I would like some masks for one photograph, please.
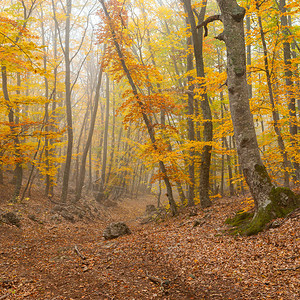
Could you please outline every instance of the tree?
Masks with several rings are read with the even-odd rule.
[[[227,50],[227,83],[230,105],[231,114],[239,159],[247,183],[254,199],[255,207],[255,214],[251,221],[246,227],[242,229],[243,233],[248,235],[258,233],[273,217],[282,217],[300,205],[300,198],[289,189],[274,186],[262,161],[260,156],[252,114],[251,113],[249,103],[248,87],[246,77],[246,58],[243,20],[245,15],[245,9],[237,4],[236,0],[216,0],[221,10],[221,15],[210,17],[200,25],[205,26],[213,20],[221,20],[224,26],[224,30],[217,38],[225,42]]]
[[[202,83],[200,83],[200,88],[204,89],[201,96],[200,104],[203,116],[203,121],[204,125],[203,136],[205,144],[202,151],[200,166],[200,180],[199,187],[201,206],[205,208],[211,206],[211,201],[209,197],[209,188],[210,184],[209,180],[211,159],[211,151],[212,147],[210,143],[212,140],[213,132],[212,121],[212,116],[207,94],[204,87]],[[191,0],[183,0],[184,5],[186,10],[191,28],[196,66],[197,77],[203,80],[205,76],[204,70],[203,53],[202,28],[200,27],[197,28],[193,10],[192,11]],[[205,15],[206,7],[206,1],[204,1],[202,8],[199,15],[199,23],[202,23]]]
[[[73,81],[71,77],[73,71],[71,67],[72,63],[74,59],[79,53],[83,45],[86,35],[89,23],[89,18],[91,10],[87,15],[86,26],[81,33],[82,34],[81,39],[77,48],[74,54],[72,56],[72,50],[71,46],[72,38],[72,30],[74,30],[73,26],[71,22],[72,16],[72,0],[66,0],[65,6],[61,1],[62,8],[64,12],[65,16],[64,41],[62,35],[62,31],[63,30],[59,29],[56,8],[54,0],[52,0],[52,4],[55,22],[57,25],[59,36],[60,43],[62,51],[64,56],[65,72],[64,85],[65,83],[65,97],[67,128],[67,148],[66,159],[63,176],[63,182],[61,196],[61,202],[66,202],[68,193],[69,182],[71,167],[73,146],[74,138],[73,125],[72,102],[72,92],[75,85],[78,79],[82,66],[88,55],[90,50],[86,54],[83,58],[79,65],[77,72]],[[86,6],[87,2],[83,5],[83,9]],[[90,47],[91,50],[91,44]]]
[[[159,152],[158,145],[153,124],[147,113],[146,113],[149,109],[142,100],[144,95],[138,92],[138,88],[134,81],[132,74],[128,67],[128,58],[124,54],[124,48],[121,48],[120,43],[121,42],[125,43],[119,38],[124,38],[121,32],[121,37],[117,29],[121,29],[122,30],[125,25],[122,14],[123,12],[123,6],[120,7],[119,1],[111,1],[112,8],[116,9],[113,15],[117,14],[120,19],[120,24],[116,25],[107,8],[104,0],[100,0],[103,10],[105,18],[102,20],[106,22],[108,31],[110,35],[110,40],[120,61],[120,66],[126,76],[130,86],[133,94],[133,98],[138,109],[146,126],[151,142],[152,146],[155,151]],[[177,209],[176,204],[173,197],[172,187],[168,176],[166,167],[163,161],[159,159],[159,166],[166,186],[171,212],[174,216],[177,214]],[[118,9],[119,11],[119,16],[118,13]]]
[[[99,72],[98,77],[95,94],[94,100],[94,104],[90,125],[88,136],[84,149],[81,163],[80,170],[77,187],[76,190],[76,196],[75,201],[78,201],[81,197],[82,189],[84,184],[86,165],[86,161],[89,149],[90,149],[92,141],[95,125],[97,114],[99,101],[101,84],[102,82],[102,72],[103,74],[102,63],[99,68]]]
[[[281,22],[283,38],[283,51],[285,70],[284,69],[285,81],[287,90],[287,94],[289,114],[291,119],[289,129],[291,137],[291,142],[293,147],[296,148],[296,137],[298,133],[297,123],[296,106],[295,96],[293,92],[294,88],[293,76],[291,58],[292,58],[291,51],[291,46],[288,40],[291,35],[288,28],[288,19],[286,13],[287,13],[286,2],[285,0],[279,0],[279,7],[281,14]],[[295,171],[294,178],[300,180],[300,168],[299,164],[293,156],[293,163]]]
[[[8,86],[8,73],[17,72],[17,83],[18,87],[16,93],[20,95],[21,80],[20,73],[22,70],[22,65],[24,69],[30,69],[34,64],[31,56],[34,51],[35,46],[33,42],[28,42],[27,37],[30,37],[30,34],[26,27],[31,16],[36,6],[36,0],[32,1],[27,8],[25,1],[21,0],[20,2],[23,9],[23,19],[20,26],[18,22],[8,18],[2,17],[0,19],[0,26],[2,26],[3,30],[1,30],[1,54],[0,58],[1,64],[1,69],[2,89],[4,100],[4,104],[8,112],[8,119],[10,130],[11,139],[13,140],[14,156],[15,167],[14,178],[15,188],[13,198],[14,202],[19,196],[22,185],[23,171],[23,162],[20,139],[19,136],[20,132],[20,128],[17,103],[13,103]]]

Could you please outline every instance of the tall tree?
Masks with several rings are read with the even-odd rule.
[[[82,190],[84,183],[86,168],[86,161],[89,150],[91,146],[95,125],[97,114],[99,104],[100,92],[101,85],[102,81],[102,72],[103,74],[102,63],[99,68],[99,72],[98,77],[95,94],[94,99],[94,105],[91,118],[88,136],[84,149],[82,156],[82,158],[79,175],[78,182],[76,189],[76,196],[75,201],[78,201],[81,197]]]
[[[65,33],[65,40],[63,50],[64,54],[65,66],[65,103],[66,107],[67,127],[67,133],[68,137],[67,146],[67,154],[63,178],[63,183],[61,195],[61,201],[66,203],[68,193],[69,179],[70,175],[72,154],[73,142],[73,130],[71,96],[71,70],[70,47],[70,38],[71,22],[72,0],[66,0],[66,10]]]
[[[96,199],[99,203],[100,202],[105,199],[105,193],[106,171],[107,162],[108,146],[108,136],[109,116],[109,112],[110,96],[110,92],[109,77],[107,73],[106,75],[106,87],[105,94],[106,98],[105,109],[105,118],[104,131],[103,142],[102,161],[101,170],[100,183],[100,187],[99,192]]]
[[[283,52],[285,69],[284,71],[286,88],[287,92],[288,106],[290,118],[290,124],[289,129],[291,137],[291,142],[293,147],[296,148],[296,141],[298,132],[297,121],[296,108],[295,93],[293,92],[294,88],[292,65],[291,58],[292,60],[291,50],[291,46],[289,40],[291,35],[288,28],[288,21],[286,4],[286,0],[279,0],[279,7],[281,14],[281,22],[283,38]],[[294,179],[300,180],[300,167],[294,155],[293,159],[294,175]]]
[[[290,164],[288,158],[288,156],[285,145],[282,135],[279,123],[280,119],[278,110],[276,106],[275,99],[272,82],[271,69],[269,59],[269,55],[266,42],[265,35],[263,28],[261,16],[258,13],[258,20],[261,40],[263,48],[264,60],[264,64],[267,81],[268,90],[269,94],[269,99],[271,104],[272,110],[272,115],[274,123],[274,130],[276,135],[279,148],[281,154],[283,158],[284,180],[284,185],[289,188],[289,174],[288,169]],[[256,7],[259,12],[260,8],[260,3],[256,0]]]
[[[99,0],[102,6],[104,14],[107,20],[108,28],[110,31],[112,42],[120,60],[121,66],[124,73],[127,78],[138,107],[141,112],[142,118],[145,124],[153,147],[155,151],[158,151],[157,141],[153,124],[151,119],[146,112],[147,109],[141,98],[142,95],[138,92],[138,88],[134,81],[130,71],[126,63],[124,55],[118,39],[113,21],[107,8],[104,0]],[[167,171],[165,164],[162,160],[159,160],[159,164],[163,179],[165,183],[171,211],[173,215],[177,215],[177,209],[175,201],[174,202],[172,187],[168,176]],[[121,10],[120,15],[122,26],[125,26],[121,15],[122,11]]]
[[[237,4],[236,0],[216,0],[221,10],[221,15],[213,16],[207,19],[202,25],[205,26],[210,22],[214,20],[221,20],[224,26],[224,30],[217,38],[225,42],[227,50],[227,82],[231,114],[239,159],[247,183],[254,199],[255,207],[255,215],[246,229],[243,229],[243,233],[250,235],[258,232],[275,216],[281,217],[296,207],[300,205],[300,199],[290,190],[286,188],[275,187],[272,183],[270,178],[260,156],[254,125],[253,117],[250,110],[249,99],[249,90],[246,79],[246,60],[244,30],[243,20],[245,15],[245,9]]]
[[[200,176],[199,189],[201,205],[203,207],[208,207],[211,205],[211,201],[209,197],[209,191],[210,183],[209,179],[210,175],[211,153],[212,147],[210,143],[212,141],[213,133],[212,120],[212,116],[208,98],[205,88],[201,82],[199,88],[203,89],[201,96],[200,104],[202,112],[204,125],[203,136],[205,144],[202,150],[201,160],[200,165]],[[189,21],[191,28],[196,66],[197,77],[201,78],[202,82],[205,77],[204,69],[203,54],[203,34],[202,27],[197,28],[194,13],[191,4],[191,0],[183,0],[184,5]],[[204,1],[198,18],[200,25],[203,21],[205,16],[206,6],[207,1],[205,0]]]

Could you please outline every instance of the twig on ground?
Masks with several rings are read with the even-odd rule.
[[[300,269],[300,264],[299,266],[287,268],[281,268],[276,270],[279,271],[291,271],[289,270],[293,271],[297,271],[295,270]]]
[[[74,247],[75,254],[76,253],[81,259],[86,260],[86,257],[81,254],[76,244]]]
[[[165,288],[169,287],[170,283],[170,280],[164,280],[157,277],[152,276],[146,271],[145,271],[147,276],[149,280],[156,284],[160,284],[161,288],[162,291],[165,292]]]

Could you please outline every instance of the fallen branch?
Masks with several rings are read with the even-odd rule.
[[[278,271],[297,271],[295,270],[300,269],[300,264],[299,266],[287,268],[282,268],[276,270]]]
[[[81,259],[86,260],[86,257],[81,254],[76,244],[74,247],[75,254],[76,253]]]
[[[146,270],[146,274],[149,280],[156,284],[160,284],[161,288],[162,291],[165,292],[165,288],[169,287],[170,283],[170,280],[164,280],[157,277],[156,277],[149,275],[147,271]]]

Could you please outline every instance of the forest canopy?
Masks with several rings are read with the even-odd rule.
[[[235,69],[236,76],[246,76],[247,90],[244,99],[249,105],[253,122],[253,132],[257,140],[257,152],[272,184],[292,189],[300,181],[299,88],[300,29],[299,24],[300,5],[298,0],[243,0],[239,1],[229,0],[208,1],[138,0],[81,1],[77,0],[2,0],[0,20],[0,59],[1,63],[0,116],[0,184],[12,180],[15,186],[13,201],[26,196],[33,185],[42,186],[46,195],[57,195],[63,203],[69,198],[76,203],[83,195],[92,191],[97,201],[141,193],[166,191],[172,213],[176,214],[177,206],[201,203],[202,207],[210,206],[215,198],[247,192],[249,183],[239,148],[241,143],[234,122],[230,73],[231,60],[226,28],[226,5],[233,2],[239,12],[234,15],[245,35],[245,39],[240,44],[245,51],[245,71]],[[242,120],[244,111],[240,110]]]

